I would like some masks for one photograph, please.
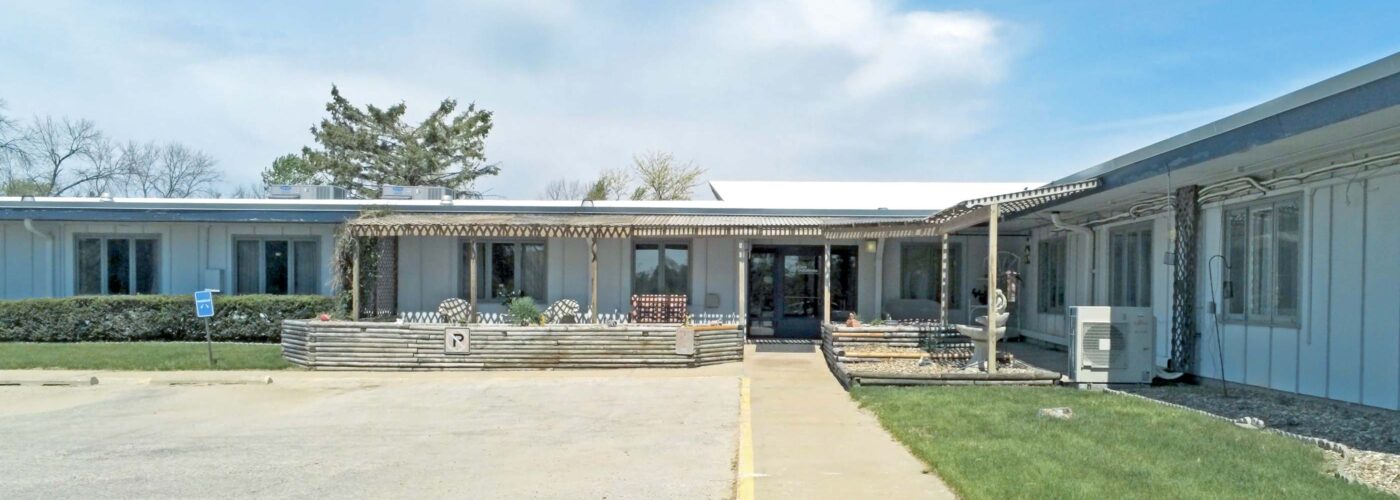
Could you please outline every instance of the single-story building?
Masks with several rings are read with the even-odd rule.
[[[504,298],[524,294],[545,303],[571,298],[595,314],[627,315],[637,295],[682,295],[693,318],[737,322],[749,337],[817,337],[822,322],[893,317],[967,324],[986,301],[990,262],[1013,301],[1010,331],[1041,343],[1066,344],[1069,308],[1082,305],[1146,307],[1154,312],[1156,361],[1160,369],[1400,410],[1400,264],[1391,252],[1400,247],[1400,225],[1388,216],[1400,207],[1400,58],[1397,54],[1049,183],[711,183],[715,201],[651,202],[491,201],[446,199],[338,200],[330,189],[307,189],[301,199],[230,200],[220,199],[0,198],[0,297],[9,299],[97,294],[185,294],[210,287],[227,293],[331,294],[337,241],[371,237],[381,257],[362,272],[375,277],[356,311],[366,315],[433,313],[446,298],[470,299],[482,313],[502,312]]]

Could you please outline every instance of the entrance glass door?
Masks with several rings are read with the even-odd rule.
[[[753,337],[819,338],[822,307],[822,248],[815,246],[758,246],[751,250],[749,264],[748,316],[749,335]],[[833,247],[832,270],[833,320],[846,317],[842,310],[851,308],[855,295],[855,247]]]
[[[782,266],[778,271],[781,284],[781,298],[778,312],[780,319],[774,334],[780,337],[814,337],[820,334],[821,288],[821,256],[819,250],[815,251],[810,247],[791,247],[780,250]]]

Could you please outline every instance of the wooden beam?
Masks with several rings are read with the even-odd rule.
[[[949,304],[948,300],[950,283],[949,268],[950,249],[948,233],[942,233],[940,269],[940,286],[939,293],[940,321],[945,325],[949,324],[948,312]]]
[[[475,322],[478,314],[478,287],[477,285],[479,277],[477,276],[478,262],[478,246],[476,240],[474,239],[468,241],[469,248],[468,252],[469,256],[468,285],[468,295],[469,309],[468,322]]]
[[[1000,209],[999,204],[993,203],[988,206],[989,211],[988,228],[988,265],[987,269],[988,281],[987,291],[988,303],[986,328],[987,328],[988,348],[987,373],[993,373],[997,371],[997,360],[996,356],[997,342],[996,332],[997,328],[997,312],[995,308],[997,287],[998,256],[997,252],[998,222]]]
[[[883,286],[884,258],[886,238],[881,237],[876,240],[876,247],[874,264],[875,270],[874,280],[875,284],[874,296],[875,302],[875,317],[872,319],[881,319],[884,317],[883,302]]]
[[[353,238],[352,243],[353,248],[352,255],[351,300],[351,317],[356,320],[360,319],[361,310],[360,305],[361,300],[360,275],[362,245],[360,238]]]
[[[596,323],[599,321],[598,308],[598,247],[596,237],[589,237],[589,312],[591,316],[590,322]]]
[[[747,313],[747,295],[748,253],[747,242],[743,239],[738,239],[736,245],[737,272],[736,281],[736,309],[737,320],[742,329],[747,333],[747,326],[748,322]]]
[[[822,276],[822,291],[823,323],[828,324],[832,322],[831,313],[831,246],[829,242],[823,245]]]

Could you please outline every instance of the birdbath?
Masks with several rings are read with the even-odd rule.
[[[960,324],[954,325],[958,332],[970,338],[973,344],[973,352],[970,365],[985,369],[989,360],[989,343],[999,340],[1004,336],[1010,313],[1005,311],[1007,303],[1004,293],[999,289],[995,289],[993,304],[993,310],[997,320],[997,327],[990,339],[986,328],[988,316],[980,316],[974,319],[979,326],[965,325]]]

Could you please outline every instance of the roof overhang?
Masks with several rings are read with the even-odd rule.
[[[1086,194],[1098,188],[1101,182],[1096,178],[1066,184],[1054,185],[1012,193],[968,200],[929,216],[919,221],[907,221],[876,223],[865,222],[842,227],[829,228],[825,234],[829,238],[911,237],[947,234],[987,222],[990,218],[990,206],[997,205],[1000,217],[1008,217],[1028,212],[1046,204]]]
[[[407,236],[490,237],[527,237],[534,238],[557,237],[590,238],[674,237],[824,237],[829,227],[864,223],[919,222],[919,218],[874,218],[740,215],[630,215],[604,214],[513,214],[491,213],[457,214],[369,214],[347,222],[346,227],[350,235],[372,237]]]

